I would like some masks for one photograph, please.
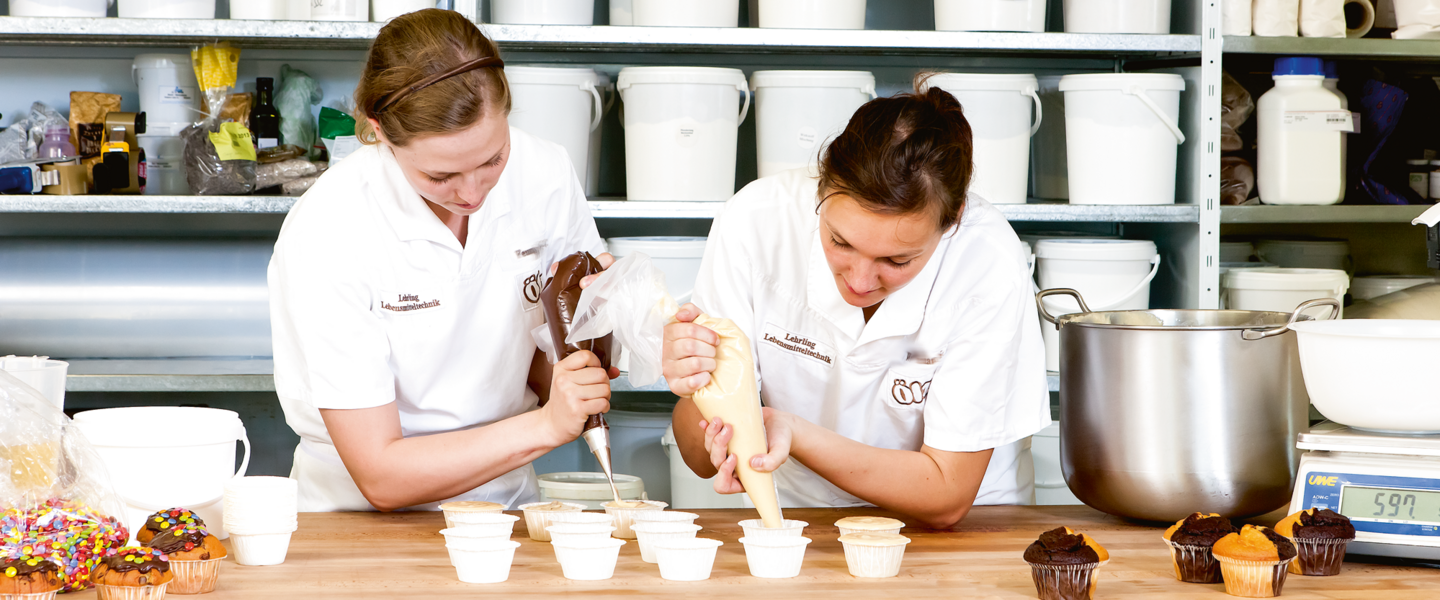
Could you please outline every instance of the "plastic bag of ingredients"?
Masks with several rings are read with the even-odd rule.
[[[48,559],[61,567],[67,591],[89,588],[88,575],[108,550],[124,546],[130,534],[115,515],[123,515],[124,506],[112,487],[106,466],[70,419],[38,392],[11,375],[0,370],[0,556],[24,554]]]
[[[575,311],[568,342],[612,333],[628,351],[631,382],[636,385],[648,385],[660,379],[664,327],[672,321],[679,307],[666,289],[664,274],[642,253],[635,253],[618,261],[596,279],[583,293]],[[720,337],[716,355],[716,367],[708,384],[693,394],[692,399],[706,419],[720,418],[733,426],[734,433],[728,449],[730,453],[738,456],[737,475],[767,527],[781,527],[782,516],[772,474],[756,472],[749,464],[749,457],[768,452],[751,342],[743,330],[731,320],[702,315],[694,322],[713,331]]]
[[[192,50],[192,59],[198,82],[205,100],[207,112],[207,118],[182,130],[181,135],[185,142],[184,161],[187,181],[192,192],[199,195],[224,195],[247,194],[255,190],[257,157],[250,131],[241,123],[233,121],[224,122],[219,118],[237,80],[237,68],[240,51],[226,43],[199,47]]]
[[[1221,141],[1221,151],[1237,151],[1243,149],[1243,140],[1237,130],[1246,122],[1253,112],[1255,107],[1252,97],[1242,85],[1227,73],[1222,72]]]
[[[262,189],[281,185],[306,176],[314,175],[318,170],[315,164],[306,159],[296,158],[275,163],[265,164],[259,164],[256,168],[256,189]]]
[[[1255,176],[1253,168],[1249,162],[1242,158],[1236,157],[1221,157],[1221,205],[1239,205],[1246,204],[1255,183]],[[1258,204],[1258,200],[1249,203]]]
[[[319,130],[318,134],[329,156],[329,162],[332,166],[338,163],[350,154],[359,149],[362,145],[355,134],[356,120],[342,111],[327,107],[323,107],[320,112],[319,119]]]
[[[310,108],[319,103],[323,97],[323,93],[317,82],[305,72],[291,67],[286,64],[281,66],[281,73],[279,87],[275,97],[275,105],[281,117],[280,131],[282,137],[287,143],[309,150],[314,146],[316,132],[316,124]]]

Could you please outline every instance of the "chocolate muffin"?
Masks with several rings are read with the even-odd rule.
[[[136,534],[136,540],[142,544],[146,544],[157,535],[177,526],[192,525],[205,527],[204,521],[188,509],[178,507],[157,512],[147,517],[145,524]]]
[[[1090,537],[1066,527],[1061,527],[1041,534],[1025,551],[1023,557],[1032,567],[1032,574],[1040,600],[1089,600],[1093,597],[1098,581],[1094,576],[1094,570],[1109,560],[1108,552]]]
[[[1220,539],[1237,530],[1229,520],[1217,514],[1206,514],[1197,512],[1181,520],[1166,530],[1163,536],[1171,550],[1177,579],[1181,581],[1195,583],[1222,583],[1222,576],[1219,563],[1214,559],[1211,551],[1214,544]]]
[[[1330,576],[1339,574],[1348,542],[1356,538],[1356,530],[1348,518],[1329,509],[1316,509],[1312,508],[1289,515],[1275,525],[1275,532],[1289,538],[1297,547],[1297,557],[1288,566],[1290,573],[1311,576]]]
[[[228,554],[218,538],[210,534],[202,527],[195,525],[186,525],[182,527],[174,527],[154,537],[146,546],[164,552],[171,561],[185,561],[208,560],[223,558]]]
[[[157,586],[169,583],[173,579],[168,558],[162,551],[149,548],[137,547],[128,547],[112,551],[94,568],[89,579],[98,586],[133,587]],[[106,600],[107,596],[106,588],[100,587],[101,600]]]
[[[1239,532],[1230,534],[1215,543],[1212,552],[1217,561],[1221,562],[1222,573],[1227,592],[1232,595],[1253,598],[1262,598],[1279,596],[1285,582],[1288,564],[1298,555],[1295,545],[1287,538],[1268,528],[1249,525],[1245,525]]]
[[[64,584],[60,565],[46,558],[21,554],[0,560],[0,595],[42,594],[59,590]]]

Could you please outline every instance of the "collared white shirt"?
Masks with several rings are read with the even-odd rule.
[[[403,435],[411,437],[479,427],[535,409],[538,398],[526,385],[535,346],[529,331],[545,320],[538,302],[543,277],[552,263],[572,252],[604,250],[582,190],[563,148],[512,128],[510,159],[481,209],[469,219],[467,243],[463,246],[408,183],[390,151],[380,146],[365,146],[323,176],[296,204],[285,220],[269,269],[276,389],[290,425],[302,439],[293,475],[301,485],[301,510],[370,510],[340,461],[318,410],[322,409],[362,409],[397,403]],[[533,471],[528,465],[460,497],[514,505],[538,495]]]
[[[1028,269],[1017,236],[1002,215],[983,199],[971,194],[960,223],[944,236],[930,261],[912,281],[886,298],[867,324],[860,309],[846,303],[837,288],[822,249],[816,213],[818,181],[800,169],[752,182],[730,200],[714,223],[695,288],[694,301],[705,313],[734,320],[753,341],[763,405],[796,415],[852,439],[879,448],[918,451],[924,445],[952,453],[995,449],[975,503],[980,504],[1028,503],[1033,496],[1033,468],[1029,462],[1028,438],[1051,422],[1042,342]],[[850,506],[867,504],[791,459],[776,474],[782,506]]]

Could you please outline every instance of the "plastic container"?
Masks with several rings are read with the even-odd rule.
[[[11,356],[0,357],[0,369],[13,376],[36,390],[59,409],[64,410],[65,387],[69,363],[64,361],[51,360],[43,356]]]
[[[1069,74],[1061,78],[1059,88],[1065,95],[1065,111],[1069,200],[1073,204],[1119,204],[1142,205],[1173,204],[1175,200],[1177,147],[1187,139],[1178,126],[1180,92],[1185,89],[1185,81],[1179,74]]]
[[[369,21],[369,14],[370,0],[310,0],[309,19],[320,21]],[[291,19],[301,18],[295,12],[292,4]]]
[[[1385,276],[1374,276],[1354,277],[1351,282],[1350,293],[1354,300],[1369,300],[1381,296],[1400,291],[1419,285],[1437,282],[1435,276],[1418,275],[1387,275]]]
[[[1149,309],[1150,286],[1159,269],[1161,259],[1154,242],[1141,240],[1083,239],[1047,239],[1036,244],[1037,276],[1040,289],[1071,288],[1079,291],[1092,311],[1139,310]],[[1042,320],[1042,329],[1046,350],[1046,368],[1050,371],[1059,371],[1059,334],[1055,325]],[[1079,306],[1069,297],[1052,297],[1044,300],[1046,308],[1053,316],[1079,312]]]
[[[235,559],[239,564],[257,566],[280,564],[285,560],[292,533],[298,529],[298,485],[295,480],[281,477],[237,477],[224,484],[223,529],[231,535]]]
[[[571,25],[594,25],[594,0],[492,0],[491,5],[492,22],[500,24]]]
[[[1065,480],[1061,466],[1059,431],[1059,421],[1054,421],[1031,438],[1031,447],[1034,469],[1035,505],[1079,505],[1083,503],[1070,490]]]
[[[147,169],[147,184],[144,190],[145,195],[190,195],[190,189],[184,169],[184,139],[178,135],[188,124],[184,123],[148,123],[146,134],[137,134],[136,139],[141,148],[145,150]]]
[[[754,96],[756,114],[758,173],[763,178],[793,169],[808,168],[814,173],[821,150],[843,131],[857,109],[876,96],[874,75],[864,71],[756,71],[751,76],[750,83]]]
[[[599,161],[598,153],[592,156],[592,134],[599,129],[604,110],[602,99],[599,92],[600,77],[593,69],[520,66],[506,66],[505,71],[512,95],[512,109],[509,119],[510,125],[543,139],[565,147],[577,176],[583,181],[588,176],[591,161]]]
[[[1227,298],[1227,308],[1242,310],[1292,312],[1301,304],[1312,299],[1331,298],[1342,300],[1349,287],[1349,277],[1343,270],[1323,269],[1274,268],[1232,270],[1225,274],[1224,285]],[[1320,307],[1309,310],[1305,314],[1318,318],[1325,318],[1330,313],[1330,307]],[[1343,310],[1336,318],[1343,318]]]
[[[230,19],[239,20],[284,20],[289,18],[290,0],[245,0],[230,3]]]
[[[632,24],[636,26],[696,27],[738,27],[739,0],[631,0]]]
[[[766,528],[761,519],[751,519],[738,522],[745,536],[753,538],[774,537],[803,537],[804,529],[808,526],[808,522],[787,519],[783,520],[781,527],[773,528]]]
[[[640,548],[642,560],[648,563],[656,563],[657,560],[654,553],[653,544],[659,541],[681,538],[693,538],[702,527],[690,523],[678,522],[653,522],[631,523],[631,529],[635,534]]]
[[[748,566],[752,576],[760,578],[790,578],[798,576],[801,569],[806,548],[811,541],[809,538],[794,536],[768,536],[764,537],[741,537],[739,541],[744,547]]]
[[[1315,408],[1326,418],[1341,424],[1375,431],[1429,435],[1440,433],[1440,403],[1435,402],[1435,391],[1428,374],[1433,372],[1435,357],[1440,354],[1440,322],[1428,320],[1378,319],[1297,322],[1291,326],[1296,331],[1300,360],[1305,384]]]
[[[1261,240],[1255,243],[1256,253],[1260,260],[1288,268],[1333,269],[1349,271],[1353,265],[1348,242],[1344,240]]]
[[[1225,263],[1237,263],[1250,261],[1255,255],[1255,249],[1253,243],[1246,241],[1222,241],[1219,245],[1220,262]]]
[[[732,509],[744,507],[743,494],[720,494],[715,492],[712,480],[699,477],[686,465],[681,454],[672,429],[668,429],[661,441],[668,457],[671,488],[671,507],[679,509]]]
[[[250,535],[244,534],[237,534],[230,536],[230,543],[233,557],[237,564],[248,566],[272,566],[284,563],[288,553],[288,547],[294,532]]]
[[[78,156],[77,150],[69,140],[69,129],[66,125],[53,123],[47,126],[44,135],[44,141],[38,146],[36,158],[41,159],[72,157]]]
[[[116,0],[118,17],[123,18],[188,19],[215,19],[216,0]]]
[[[1042,121],[1042,105],[1038,93],[1038,80],[1033,74],[939,74],[926,81],[928,87],[938,87],[954,95],[961,104],[972,129],[974,172],[969,190],[994,204],[1024,204],[1027,199],[1031,137],[1038,131]],[[1009,2],[1013,0],[995,0],[999,2]]]
[[[718,547],[724,544],[719,540],[700,538],[673,538],[654,542],[654,551],[662,579],[674,581],[702,581],[710,577]]]
[[[552,543],[564,575],[567,579],[588,581],[609,579],[613,576],[620,548],[627,543],[623,540],[613,538],[597,539],[573,539],[562,542],[558,541]]]
[[[734,194],[738,126],[748,113],[750,97],[744,74],[738,69],[698,67],[628,67],[619,72],[617,87],[624,103],[627,191],[629,200],[677,201],[726,201]]]
[[[541,496],[543,502],[560,501],[580,506],[585,510],[602,510],[604,502],[613,501],[613,494],[608,482],[603,473],[591,472],[562,472],[545,474],[538,477]],[[644,481],[638,477],[616,473],[615,478],[616,489],[620,492],[622,500],[638,500],[646,498]]]
[[[1006,31],[1044,33],[1047,7],[1047,0],[934,0],[936,30],[941,31]]]
[[[106,16],[108,5],[107,0],[9,0],[9,16],[39,17],[80,17],[101,18]]]
[[[865,28],[866,0],[758,0],[759,26],[763,28],[829,29],[844,29],[857,30]]]
[[[372,21],[379,22],[386,22],[396,17],[416,11],[437,7],[436,0],[371,0],[370,15]],[[492,8],[493,13],[502,2],[497,2]],[[555,0],[551,0],[550,4],[554,4]],[[496,19],[496,23],[502,22]]]
[[[853,576],[859,578],[888,578],[898,576],[905,548],[911,540],[897,534],[887,535],[857,534],[855,535],[842,535],[839,539],[842,544],[849,572]]]
[[[147,123],[152,126],[147,128],[147,134],[161,133],[153,127],[171,124],[182,124],[179,128],[202,119],[201,95],[190,57],[177,54],[143,54],[137,56],[132,64],[132,78],[138,87],[140,110],[146,113]],[[178,129],[168,135],[178,135]]]
[[[1065,33],[1170,34],[1171,0],[1064,0],[1063,11]]]
[[[512,566],[515,550],[522,544],[509,540],[488,540],[484,543],[461,549],[447,544],[451,562],[455,566],[459,580],[466,583],[498,583],[506,581]]]
[[[1350,129],[1350,112],[1342,108],[1340,98],[1324,87],[1323,63],[1318,58],[1293,57],[1276,59],[1272,77],[1276,85],[1257,100],[1257,150],[1256,183],[1261,201],[1267,204],[1298,205],[1332,205],[1340,202],[1344,195],[1342,139]]]
[[[1059,90],[1060,76],[1039,76],[1037,93],[1040,97],[1044,118],[1037,133],[1032,137],[1030,178],[1031,184],[1031,196],[1039,198],[1057,200],[1069,199],[1064,93]]]

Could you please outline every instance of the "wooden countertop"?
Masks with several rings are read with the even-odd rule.
[[[699,511],[700,536],[722,540],[710,581],[672,582],[660,579],[657,566],[642,562],[634,540],[623,546],[614,579],[596,582],[566,581],[548,543],[529,541],[522,518],[516,525],[514,539],[521,542],[508,582],[497,584],[464,584],[457,579],[439,531],[445,525],[441,513],[360,513],[302,514],[285,564],[271,567],[247,567],[224,561],[218,590],[205,599],[258,598],[333,598],[350,600],[405,598],[513,597],[543,598],[583,591],[586,597],[686,597],[763,599],[776,598],[1017,598],[1036,598],[1029,568],[1020,556],[1040,532],[1064,525],[1086,532],[1109,550],[1112,560],[1103,568],[1096,598],[1227,598],[1222,585],[1178,583],[1160,528],[1128,522],[1082,506],[1018,507],[977,507],[955,531],[908,528],[901,533],[911,538],[899,578],[867,580],[849,576],[834,521],[845,516],[887,514],[873,509],[787,509],[785,517],[810,523],[804,534],[812,540],[800,575],[790,580],[757,579],[749,576],[737,522],[755,516],[752,510]],[[1283,598],[1340,599],[1440,598],[1440,570],[1347,562],[1341,575],[1333,577],[1288,577]]]

